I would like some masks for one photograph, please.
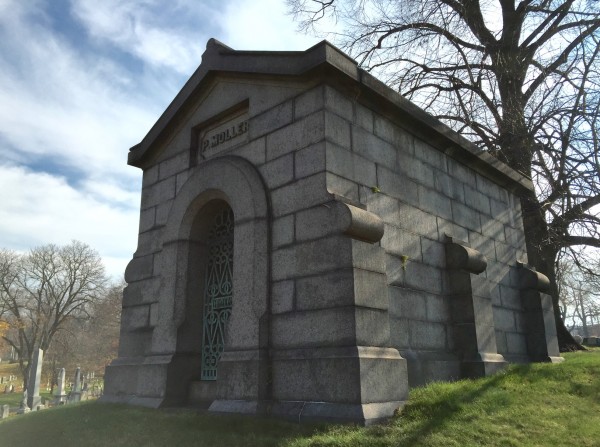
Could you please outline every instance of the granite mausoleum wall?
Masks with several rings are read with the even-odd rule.
[[[366,424],[389,416],[406,401],[408,388],[434,380],[450,380],[494,373],[508,362],[559,361],[550,297],[544,293],[547,278],[528,268],[519,194],[532,186],[530,181],[475,148],[432,118],[357,68],[356,63],[325,41],[305,52],[238,52],[211,39],[200,67],[142,142],[130,151],[129,163],[144,170],[138,248],[127,269],[119,356],[107,369],[105,400],[155,406],[201,404],[213,411],[274,414],[299,419],[351,420]],[[219,303],[232,302],[221,326],[225,332],[216,380],[203,380],[207,310],[209,283],[210,224],[223,208],[233,211],[233,247],[230,261],[231,279]]]

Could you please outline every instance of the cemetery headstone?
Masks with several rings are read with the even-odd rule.
[[[61,368],[59,371],[57,381],[57,390],[56,390],[54,403],[58,405],[66,403],[67,396],[65,390],[65,368]]]
[[[23,397],[21,401],[19,409],[17,410],[17,414],[23,414],[27,413],[31,410],[30,409],[28,405],[28,392],[26,388],[23,393]]]
[[[27,389],[28,389],[28,398],[27,403],[30,409],[36,409],[41,403],[41,398],[39,393],[43,358],[43,350],[37,349],[34,353],[32,364],[30,371]]]
[[[5,404],[4,406],[3,404],[0,410],[0,419],[3,419],[8,417],[9,415],[9,405]]]
[[[81,399],[81,369],[79,366],[76,370],[74,381],[71,392],[68,399],[69,403],[79,402]]]

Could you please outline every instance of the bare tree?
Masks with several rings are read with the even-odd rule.
[[[68,319],[87,315],[88,307],[102,296],[106,282],[104,268],[98,253],[85,244],[74,241],[66,246],[47,245],[32,249],[28,254],[22,255],[6,250],[0,250],[0,303],[4,305],[5,313],[3,319],[9,326],[7,333],[3,335],[4,340],[14,347],[19,356],[20,368],[26,385],[29,367],[35,349],[39,348],[45,351],[49,348],[55,335]]]
[[[600,258],[588,260],[586,264],[593,268],[580,267],[568,254],[563,253],[558,264],[558,278],[561,312],[566,325],[570,323],[570,330],[577,329],[583,337],[594,335],[593,331],[600,326]]]
[[[566,350],[576,346],[560,318],[555,264],[559,251],[584,245],[600,248],[600,153],[599,113],[600,103],[599,43],[600,39],[600,6],[597,0],[405,0],[288,0],[291,9],[306,30],[316,26],[322,18],[333,17],[346,28],[335,39],[367,69],[374,72],[391,86],[479,146],[534,180],[536,191],[521,197],[530,264],[550,276],[561,349]]]

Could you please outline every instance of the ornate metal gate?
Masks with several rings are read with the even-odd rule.
[[[234,230],[233,211],[228,207],[216,214],[213,226],[209,231],[207,243],[208,257],[205,279],[202,352],[201,380],[217,380],[217,363],[224,349],[224,340],[226,325],[231,313],[233,286],[232,278],[233,266],[233,234]]]

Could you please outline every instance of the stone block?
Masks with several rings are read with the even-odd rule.
[[[390,317],[427,321],[427,294],[420,291],[405,288],[391,286],[393,287],[389,287],[390,305],[389,311],[390,313]]]
[[[443,172],[436,170],[434,173],[434,181],[433,188],[437,191],[455,200],[457,200],[464,204],[465,198],[464,185],[463,183],[448,175]]]
[[[426,294],[426,303],[427,321],[449,323],[451,320],[450,299],[444,295]]]
[[[374,162],[368,160],[348,150],[334,144],[327,143],[326,148],[326,163],[328,171],[355,182],[371,187],[377,184],[376,166]]]
[[[190,165],[190,151],[184,151],[170,158],[163,161],[159,164],[159,180],[163,180],[167,178],[175,175],[188,169]]]
[[[387,254],[385,258],[386,272],[388,280],[388,284],[396,286],[401,287],[405,286],[406,269],[408,260],[403,260],[396,256]]]
[[[422,209],[428,212],[448,220],[452,220],[453,216],[452,209],[455,204],[461,205],[456,202],[452,202],[449,198],[433,190],[420,185],[419,184],[418,190],[419,204]],[[460,224],[460,220],[456,222]]]
[[[295,284],[293,280],[286,280],[273,283],[272,290],[272,312],[276,314],[290,312],[294,309],[295,295]]]
[[[484,255],[489,262],[496,260],[496,254],[494,242],[493,240],[484,235],[483,235],[476,231],[469,231],[469,242],[472,248],[478,251]]]
[[[483,213],[487,215],[491,215],[490,201],[489,197],[473,188],[468,185],[464,185],[465,201],[466,205],[481,213]]]
[[[387,283],[387,276],[383,273],[356,268],[353,270],[354,278],[354,304],[358,306],[388,310],[389,306],[389,293]]]
[[[447,158],[448,174],[460,181],[469,185],[476,185],[476,179],[475,172],[467,167],[461,163],[451,158]]]
[[[142,190],[142,194],[141,209],[149,208],[165,202],[175,197],[175,189],[176,177],[174,176],[158,182]]]
[[[482,234],[488,237],[497,241],[504,242],[506,241],[504,227],[502,223],[495,219],[484,216],[480,216],[482,223]]]
[[[507,191],[492,181],[482,176],[481,174],[477,173],[476,176],[476,188],[485,195],[498,201],[506,203],[508,199],[507,195]]]
[[[241,157],[247,160],[256,166],[260,165],[266,162],[266,138],[262,137],[254,140],[242,146],[235,149],[232,153],[237,156]]]
[[[516,324],[514,311],[506,309],[496,307],[493,309],[494,319],[494,325],[496,329],[501,330],[505,332],[512,332],[516,331]]]
[[[127,307],[157,302],[159,298],[160,280],[158,277],[153,277],[148,279],[129,283],[123,291],[123,298],[122,303],[123,307]]]
[[[509,332],[506,333],[507,343],[507,350],[509,354],[526,355],[527,353],[527,345],[526,338],[525,334]]]
[[[139,234],[138,239],[138,243],[136,252],[136,256],[141,256],[150,254],[158,252],[162,249],[162,237],[163,229],[159,227]]]
[[[329,86],[325,86],[324,93],[324,98],[327,109],[331,111],[350,122],[354,120],[354,113],[353,102],[346,96]]]
[[[502,242],[496,240],[494,242],[496,254],[496,259],[497,261],[508,265],[512,265],[516,262],[517,258],[517,252],[515,248]]]
[[[358,269],[344,269],[338,271],[302,278],[296,280],[297,308],[302,310],[337,307],[354,305],[385,310],[388,308],[388,295],[386,281],[384,274]]]
[[[409,328],[408,319],[404,318],[397,318],[390,315],[390,345],[398,349],[408,348],[410,343],[409,338]]]
[[[498,201],[490,197],[490,208],[491,216],[505,225],[509,225],[513,220],[511,217],[511,212],[506,204]]]
[[[144,170],[143,175],[142,188],[146,188],[152,185],[158,181],[159,167],[159,165],[155,165],[151,167]]]
[[[192,171],[190,170],[186,170],[176,175],[176,193],[178,193],[183,186],[187,181]]]
[[[490,298],[492,302],[493,305],[498,306],[502,306],[502,303],[500,293],[500,288],[501,286],[497,283],[490,281]]]
[[[298,179],[322,172],[326,170],[326,147],[332,143],[324,142],[317,143],[294,153],[295,159],[295,177]]]
[[[323,112],[317,112],[301,119],[286,127],[267,135],[266,146],[267,161],[316,143],[325,139],[325,116]]]
[[[430,239],[425,238],[421,238],[422,262],[429,265],[440,268],[446,268],[446,252],[444,244]]]
[[[134,257],[128,264],[126,268],[125,275],[125,281],[129,283],[149,278],[153,276],[154,255],[145,255],[147,256]]]
[[[155,220],[156,226],[161,226],[165,225],[168,219],[171,208],[173,204],[173,198],[161,204],[156,207],[156,215]]]
[[[273,220],[272,233],[272,239],[273,247],[276,248],[293,243],[294,242],[295,226],[295,216],[292,214]]]
[[[352,150],[362,157],[373,162],[386,167],[389,169],[395,169],[397,165],[397,160],[396,151],[392,145],[357,126],[352,126]]]
[[[381,240],[381,245],[385,250],[388,253],[395,255],[399,257],[406,256],[412,261],[421,261],[421,238],[417,235],[405,230],[386,224],[384,234]]]
[[[329,201],[332,197],[327,190],[325,173],[321,173],[301,179],[294,183],[283,186],[273,191],[271,196],[273,215],[277,217]]]
[[[473,209],[458,202],[452,202],[452,215],[454,222],[459,225],[468,229],[474,231],[481,233],[482,232],[481,217],[479,212]]]
[[[141,211],[140,213],[139,232],[142,233],[149,230],[155,226],[156,207],[152,207]]]
[[[437,239],[438,229],[436,217],[419,209],[399,201],[398,205],[397,220],[394,222],[390,222],[400,227],[413,233],[419,234],[433,239]]]
[[[413,181],[404,177],[399,176],[396,172],[392,171],[380,166],[377,167],[378,186],[382,193],[400,200],[410,205],[419,206],[419,186]]]
[[[520,293],[518,289],[510,287],[503,285],[498,286],[499,289],[501,302],[504,307],[508,309],[516,310],[520,310],[523,308]]]
[[[445,324],[430,322],[413,320],[409,320],[410,341],[410,345],[413,349],[446,350],[446,342],[447,328]]]
[[[275,189],[283,185],[291,182],[294,178],[294,154],[288,154],[270,161],[259,168],[260,171],[267,184],[269,189]]]
[[[423,162],[418,160],[414,160],[411,167],[411,171],[405,174],[409,177],[413,178],[416,182],[429,188],[434,189],[435,181],[435,174],[436,170],[429,165]],[[400,163],[400,156],[399,158],[399,165]]]
[[[377,193],[375,194],[370,194],[365,202],[367,203],[367,209],[371,212],[378,216],[387,224],[398,224],[399,220],[399,214],[398,216],[399,207],[398,200],[383,193]],[[365,200],[361,196],[361,201]]]
[[[357,268],[379,273],[386,273],[386,252],[378,245],[353,239],[351,240],[352,252],[352,265]]]
[[[318,309],[334,307],[346,306],[354,304],[354,277],[352,269],[347,268],[341,270],[320,274],[322,275],[311,276],[298,279],[296,288],[297,292],[297,305],[299,310]]]
[[[9,405],[5,404],[0,407],[0,419],[4,419],[9,417],[10,412],[9,409]]]
[[[524,248],[526,243],[525,236],[523,231],[509,226],[504,226],[504,230],[506,239],[506,243],[518,249]]]
[[[380,138],[390,143],[400,151],[407,153],[414,154],[415,150],[414,146],[415,144],[415,139],[412,134],[401,128],[393,124],[386,118],[375,113],[374,120],[374,133]]]
[[[122,326],[129,331],[134,331],[142,329],[147,329],[149,325],[150,319],[150,305],[139,305],[141,306],[128,307],[123,309],[121,318],[122,322]]]
[[[275,353],[274,362],[273,392],[276,400],[281,402],[292,401],[306,401],[306,406],[330,403],[347,404],[365,402],[385,402],[395,399],[406,399],[407,391],[405,373],[406,369],[404,361],[395,350],[387,348],[346,347],[348,348],[336,348],[297,350],[291,350]],[[339,420],[345,412],[338,409],[334,412]]]
[[[355,103],[355,120],[356,124],[364,129],[368,132],[372,133],[373,131],[374,121],[373,112],[369,109],[365,107],[358,103]]]
[[[317,274],[346,267],[350,267],[352,263],[352,253],[351,242],[353,241],[345,236],[339,236],[299,243],[289,247],[278,249],[273,252],[272,272],[272,276],[275,281]]]
[[[250,140],[256,139],[283,127],[291,123],[293,119],[293,100],[288,100],[273,107],[258,115],[252,117],[249,121],[249,136]]]
[[[446,240],[446,236],[450,236],[454,239],[463,241],[468,242],[469,236],[469,231],[465,228],[452,222],[447,220],[440,217],[437,217],[438,240],[443,242]]]
[[[326,175],[327,187],[328,192],[347,198],[355,202],[359,202],[358,184],[352,181],[331,173],[327,171]]]
[[[324,107],[325,87],[320,85],[297,96],[294,100],[294,111],[295,119],[299,119],[311,114],[323,108]]]
[[[272,346],[276,349],[304,348],[334,346],[350,346],[356,344],[355,309],[351,307],[328,309],[287,313],[272,316]]]
[[[359,346],[389,346],[390,336],[389,317],[387,309],[383,310],[373,308],[355,307],[355,331],[356,333],[355,344]]]
[[[497,352],[501,354],[504,354],[508,352],[508,350],[506,338],[506,334],[504,331],[496,330],[495,333],[497,348]]]
[[[418,139],[414,139],[414,148],[415,146],[414,154],[417,158],[438,169],[443,172],[447,171],[446,159],[447,157],[441,152],[433,147],[422,140]]]
[[[441,294],[443,289],[442,282],[442,271],[438,268],[423,264],[419,262],[411,262],[410,258],[406,266],[406,274],[405,281],[406,285],[413,288],[427,291],[438,294]]]

